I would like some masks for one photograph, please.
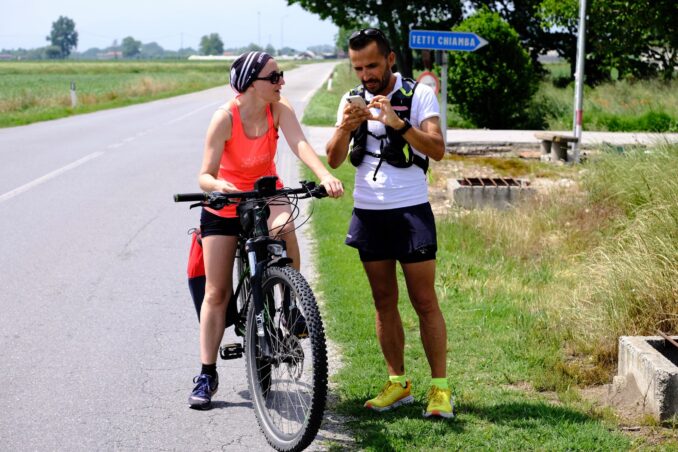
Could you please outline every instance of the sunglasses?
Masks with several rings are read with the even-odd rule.
[[[270,82],[272,84],[278,84],[283,77],[283,75],[284,71],[276,72],[275,71],[266,77],[258,77],[254,80],[266,80]]]
[[[366,37],[377,38],[387,42],[386,37],[382,31],[378,29],[374,28],[368,28],[364,29],[353,32],[349,38],[349,43],[359,38]]]

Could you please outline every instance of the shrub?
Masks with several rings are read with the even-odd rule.
[[[522,47],[517,32],[497,15],[486,10],[482,10],[460,24],[455,30],[459,31],[474,32],[488,41],[486,46],[474,52],[451,52],[450,57],[450,67],[448,73],[449,86],[449,100],[458,105],[461,115],[480,127],[495,128],[542,128],[544,121],[542,116],[529,114],[532,98],[538,89],[539,77],[533,66],[529,55]]]

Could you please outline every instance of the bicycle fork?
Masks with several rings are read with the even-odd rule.
[[[265,313],[264,296],[262,288],[264,271],[269,263],[269,259],[258,260],[256,256],[264,254],[263,252],[267,247],[267,242],[255,239],[249,239],[244,246],[248,257],[251,282],[251,291],[255,313],[256,333],[259,339],[258,341],[263,359],[269,362],[273,361],[273,355],[270,344],[270,338],[265,327]]]

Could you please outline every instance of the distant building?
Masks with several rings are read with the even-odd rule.
[[[309,50],[306,50],[295,55],[294,59],[302,60],[317,59],[317,55],[313,52]]]
[[[188,60],[199,61],[231,61],[235,60],[238,56],[234,55],[192,55],[188,57]]]
[[[107,51],[109,52],[98,53],[96,57],[101,60],[122,59],[122,51]]]

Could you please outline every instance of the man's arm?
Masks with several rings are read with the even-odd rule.
[[[414,148],[431,158],[437,161],[441,160],[445,153],[445,145],[443,140],[438,117],[433,116],[422,121],[419,128],[411,127],[403,134],[403,138]],[[377,120],[397,131],[406,126],[405,121],[399,118],[394,111],[388,98],[384,96],[380,95],[375,97],[367,107],[376,107],[381,111],[370,119]]]
[[[435,116],[426,119],[421,123],[419,128],[412,127],[404,133],[403,137],[411,146],[434,160],[439,161],[444,157],[446,151],[440,126],[439,117]],[[401,119],[402,127],[406,124]]]
[[[371,116],[369,110],[360,107],[345,103],[343,110],[341,122],[337,126],[333,135],[326,145],[327,161],[331,168],[338,168],[346,159],[351,138],[351,132],[357,129],[361,123]]]

